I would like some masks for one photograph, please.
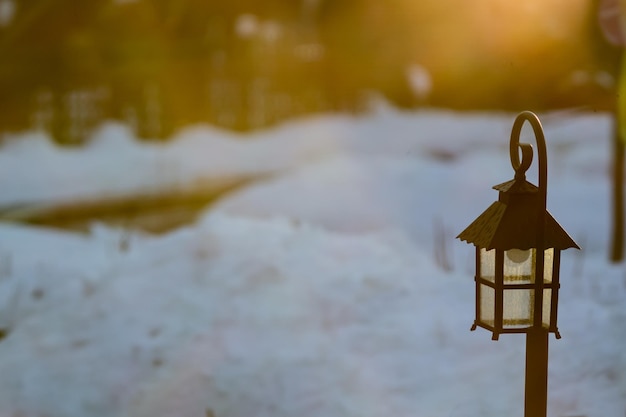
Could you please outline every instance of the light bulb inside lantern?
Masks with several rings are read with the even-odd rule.
[[[525,262],[530,257],[531,251],[530,249],[526,250],[514,249],[512,249],[505,252],[508,259],[512,262],[517,264]]]

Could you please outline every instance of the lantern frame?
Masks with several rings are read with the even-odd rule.
[[[535,291],[539,291],[544,297],[537,303],[541,306],[537,320],[550,332],[555,334],[557,339],[561,337],[557,325],[557,311],[560,283],[559,275],[560,271],[560,249],[549,248],[544,251],[544,267],[543,282],[539,289],[535,282],[537,278],[534,267],[537,257],[536,248],[529,249],[529,260],[531,274],[527,274],[527,279],[520,279],[519,275],[507,274],[506,261],[508,251],[500,249],[492,249],[488,251],[484,248],[476,246],[475,305],[475,318],[471,330],[481,327],[492,332],[492,340],[498,340],[500,334],[507,333],[528,333],[535,325],[535,304],[536,296]],[[518,298],[528,298],[528,305],[526,317],[521,314],[514,316],[504,314],[507,310],[511,311],[515,307],[522,307],[519,303],[515,306],[512,300],[523,291],[527,294]],[[483,270],[486,265],[491,263],[484,260],[485,255],[494,258],[493,269],[490,276]],[[485,295],[488,291],[492,291],[492,295]]]

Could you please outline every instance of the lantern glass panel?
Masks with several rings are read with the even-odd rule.
[[[516,249],[513,249],[505,251],[504,262],[504,282],[512,284],[522,284],[534,282],[535,249],[524,250]]]
[[[481,247],[480,254],[480,277],[495,283],[495,257],[496,249],[487,250]]]
[[[551,303],[552,291],[550,288],[546,288],[543,293],[542,324],[543,327],[548,328],[550,327],[551,309]]]
[[[531,289],[511,289],[504,291],[503,297],[503,327],[507,328],[526,327],[532,324],[533,320],[533,294]]]
[[[492,287],[482,284],[480,286],[480,314],[479,321],[480,321],[488,325],[493,326],[495,318],[495,291]]]
[[[544,251],[544,283],[548,283],[552,282],[552,277],[554,257],[554,248],[549,248]]]

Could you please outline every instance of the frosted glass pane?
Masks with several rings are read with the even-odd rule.
[[[493,327],[494,323],[495,297],[495,293],[494,289],[488,286],[481,284],[480,289],[480,314],[479,321],[483,322]]]
[[[518,284],[525,283],[531,283],[533,280],[534,271],[535,253],[535,249],[524,250],[513,249],[505,251],[504,262],[504,283],[514,283]]]
[[[508,290],[504,291],[503,302],[503,327],[508,328],[521,327],[525,327],[532,324],[532,305],[533,301],[532,296],[532,290],[524,289],[517,289],[513,290]]]
[[[551,248],[544,251],[544,282],[551,282],[552,280],[553,263],[554,257],[554,250],[555,249]]]
[[[551,302],[552,290],[550,289],[544,289],[543,297],[542,318],[542,326],[548,328],[550,323],[551,306]]]
[[[535,249],[531,249],[523,251],[518,249],[513,249],[505,252],[504,263],[504,283],[533,283],[534,281],[536,256]],[[544,251],[544,282],[552,282],[552,277],[554,254],[554,249],[551,248]]]
[[[483,248],[480,251],[480,271],[481,277],[495,283],[495,255],[496,251],[493,249],[488,251]]]

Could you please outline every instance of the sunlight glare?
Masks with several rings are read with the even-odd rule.
[[[588,0],[544,0],[526,1],[491,0],[479,3],[478,7],[473,8],[474,30],[492,48],[491,52],[499,54],[512,50],[516,52],[526,50],[528,46],[533,44],[564,39],[571,35],[575,29],[581,22],[587,9]]]

